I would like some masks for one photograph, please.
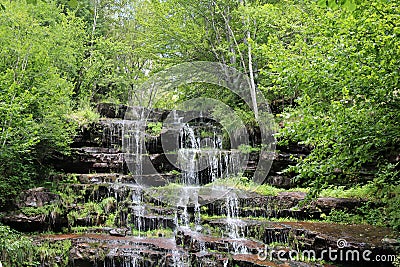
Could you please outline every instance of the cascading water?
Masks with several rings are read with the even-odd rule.
[[[104,147],[111,148],[116,148],[120,145],[121,139],[122,134],[124,126],[124,120],[110,119],[106,120],[101,121],[102,131],[102,136],[101,140]]]
[[[179,132],[179,144],[177,161],[178,165],[182,171],[182,175],[181,183],[189,185],[196,185],[209,183],[214,181],[219,178],[227,177],[231,175],[237,175],[242,169],[243,155],[237,150],[222,150],[222,136],[214,132],[212,135],[202,138],[202,133],[198,130],[188,124],[183,124]]]
[[[201,208],[198,197],[199,186],[215,181],[220,178],[238,174],[242,169],[241,163],[242,157],[238,150],[223,150],[222,133],[211,123],[202,121],[200,126],[194,126],[190,123],[182,123],[183,117],[179,116],[177,112],[173,111],[173,121],[163,126],[174,131],[176,135],[177,147],[164,151],[176,155],[177,165],[181,171],[181,177],[179,181],[183,186],[179,193],[178,200],[174,221],[176,229],[181,228],[192,228],[190,223],[194,223],[194,235],[201,236]],[[145,145],[145,124],[141,121],[125,121],[122,134],[123,147],[127,150],[125,161],[131,166],[130,170],[134,176],[143,176],[143,152]],[[236,195],[231,194],[226,198],[227,224],[227,234],[233,241],[230,247],[235,254],[248,252],[240,241],[244,237],[242,221],[239,219],[238,200]],[[133,222],[140,235],[143,228],[145,209],[141,195],[132,194],[132,202],[134,206],[132,210]],[[178,250],[171,250],[173,266],[184,266],[182,256]],[[198,239],[200,252],[206,252],[206,245],[202,238]],[[190,217],[189,210],[194,209],[194,214]],[[172,135],[166,131],[167,137]]]
[[[227,195],[225,204],[226,216],[226,230],[228,235],[232,240],[233,254],[247,254],[248,252],[246,246],[243,245],[242,242],[245,237],[244,228],[245,228],[243,220],[240,219],[239,214],[239,202],[236,193],[231,193]]]
[[[175,267],[184,267],[186,266],[182,258],[182,255],[178,252],[180,251],[174,250],[172,252],[172,266]]]
[[[198,165],[199,161],[198,158],[201,152],[199,149],[189,148],[181,148],[178,152],[178,163],[181,169],[183,170],[181,183],[188,185],[194,185],[199,184],[199,178],[197,173]]]
[[[122,143],[125,150],[125,161],[130,167],[131,172],[135,175],[143,175],[143,150],[145,142],[145,135],[144,131],[145,127],[145,121],[136,121],[124,120],[123,123],[124,123],[122,135]]]
[[[138,190],[135,190],[131,192],[131,197],[132,203],[136,205],[133,207],[134,213],[134,222],[133,222],[135,226],[138,231],[138,236],[140,237],[143,230],[143,227],[142,222],[144,222],[143,218],[145,211],[145,207],[143,203],[142,191],[138,188]]]

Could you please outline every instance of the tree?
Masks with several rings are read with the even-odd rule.
[[[35,4],[29,4],[24,1],[12,1],[3,4],[0,13],[0,45],[2,49],[0,53],[0,159],[2,163],[0,167],[1,187],[0,205],[4,205],[10,197],[18,193],[19,189],[32,184],[32,180],[38,175],[36,167],[41,168],[46,158],[54,151],[67,152],[74,128],[68,119],[72,108],[71,98],[73,91],[73,82],[77,75],[84,45],[84,27],[80,20],[70,14],[62,14],[53,1],[48,3],[39,1]]]

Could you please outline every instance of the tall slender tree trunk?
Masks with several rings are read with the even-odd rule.
[[[255,118],[258,122],[259,117],[258,110],[258,105],[256,95],[256,87],[254,77],[253,67],[252,56],[251,45],[249,41],[250,39],[250,32],[248,29],[247,33],[247,37],[248,53],[248,66],[250,82],[250,91],[253,108]]]

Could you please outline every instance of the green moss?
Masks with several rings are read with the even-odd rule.
[[[213,185],[224,186],[234,188],[241,190],[252,192],[255,192],[261,195],[270,196],[274,196],[281,192],[286,191],[283,189],[277,188],[270,185],[264,184],[262,185],[255,183],[247,178],[248,177],[236,176],[238,177],[233,177],[222,179],[218,179],[212,183],[207,185],[208,186],[215,186]]]
[[[358,185],[354,186],[356,187],[347,188],[347,190],[345,186],[332,186],[328,188],[324,189],[320,192],[319,196],[324,197],[348,198],[370,199],[373,195],[371,194],[373,187],[372,189],[372,184],[368,184],[362,186]]]
[[[132,230],[131,230],[130,234],[134,236],[139,236],[151,238],[160,237],[171,238],[174,236],[174,232],[173,229],[167,228],[163,228],[145,231],[139,231],[137,228],[136,230],[132,224],[131,226]]]
[[[20,210],[24,215],[29,216],[46,215],[48,215],[52,209],[56,206],[52,205],[44,205],[46,206],[38,207],[22,207]]]
[[[259,147],[253,147],[249,145],[241,144],[240,146],[239,144],[238,150],[239,148],[240,152],[247,154],[254,152],[258,152],[262,149]]]

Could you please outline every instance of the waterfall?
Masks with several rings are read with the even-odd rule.
[[[111,119],[107,119],[109,120],[103,120],[101,121],[102,131],[101,142],[103,146],[103,147],[112,148],[118,148],[120,145],[120,141],[122,136],[124,120]]]
[[[196,202],[194,212],[196,213],[194,214],[195,218],[194,221],[195,225],[195,229],[196,231],[200,231],[202,230],[201,223],[201,212],[200,205],[201,204],[197,203]]]
[[[131,197],[132,203],[136,205],[133,207],[134,211],[133,217],[134,219],[134,224],[137,231],[138,229],[138,235],[140,238],[141,234],[141,230],[142,232],[144,229],[142,222],[144,222],[143,218],[145,211],[145,207],[143,204],[142,190],[138,188],[137,190],[131,191]]]
[[[173,250],[172,253],[172,261],[173,267],[184,267],[186,266],[182,259],[182,257],[178,251],[177,250]]]
[[[201,217],[200,210],[200,205],[198,201],[198,197],[199,187],[190,187],[188,186],[181,189],[179,198],[177,204],[177,208],[183,209],[180,215],[176,211],[174,220],[176,227],[189,227],[190,221],[190,216],[188,210],[188,206],[194,206],[195,210],[195,214],[194,221],[197,228],[200,224]]]
[[[143,175],[143,153],[145,138],[145,121],[137,121],[123,120],[122,144],[125,149],[125,161],[130,169],[134,175]]]
[[[237,175],[242,169],[243,158],[241,154],[238,150],[222,150],[222,136],[214,126],[211,130],[213,130],[212,135],[206,131],[202,132],[210,126],[192,126],[186,123],[181,123],[180,127],[178,140],[177,163],[182,172],[181,179],[181,183],[189,185],[193,185],[204,184],[212,182],[219,178],[227,177],[231,175]]]
[[[200,141],[199,137],[196,137],[194,130],[194,129],[187,124],[185,123],[181,129],[180,132],[179,136],[180,138],[180,148],[188,148],[199,149],[200,147]]]
[[[195,185],[199,184],[199,179],[197,171],[199,166],[199,162],[198,158],[200,155],[201,151],[198,149],[185,148],[181,148],[178,152],[178,161],[179,167],[183,170],[181,183],[185,184],[186,185]]]
[[[230,193],[226,198],[225,207],[227,219],[226,217],[226,230],[228,235],[232,240],[232,246],[234,254],[247,254],[248,252],[247,247],[243,245],[241,241],[245,238],[244,227],[244,222],[240,219],[239,203],[236,193]]]

